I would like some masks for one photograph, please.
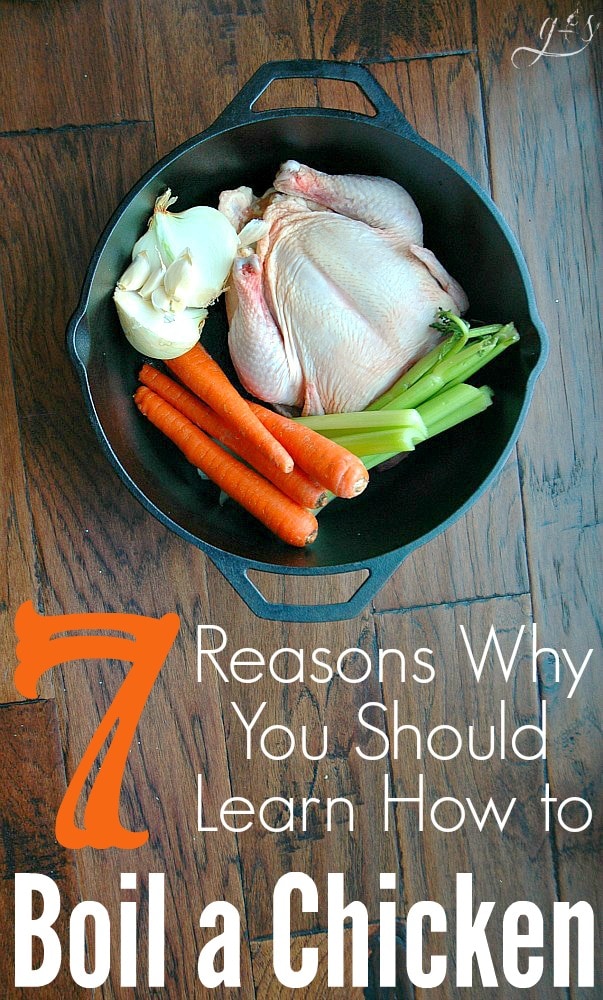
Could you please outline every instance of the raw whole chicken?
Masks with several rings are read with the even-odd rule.
[[[390,387],[405,370],[436,343],[440,335],[430,327],[440,308],[461,313],[468,307],[465,293],[422,242],[422,219],[410,195],[394,181],[378,177],[326,174],[291,160],[282,165],[269,192],[257,199],[248,186],[221,193],[219,207],[239,232],[250,219],[262,217],[268,229],[258,242],[255,251],[243,250],[235,261],[226,301],[229,322],[229,350],[239,378],[249,393],[282,409],[315,414],[361,410]]]

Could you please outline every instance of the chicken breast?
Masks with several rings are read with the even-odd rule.
[[[249,187],[223,192],[219,206],[239,231],[250,218],[262,216],[268,228],[254,252],[244,249],[235,262],[227,298],[230,354],[241,382],[251,394],[280,408],[293,408],[307,414],[361,410],[390,387],[404,371],[437,342],[439,334],[430,327],[440,308],[464,312],[468,305],[465,293],[423,243],[421,218],[414,201],[401,186],[385,178],[350,175],[329,175],[289,160],[280,168],[271,191],[257,200]]]

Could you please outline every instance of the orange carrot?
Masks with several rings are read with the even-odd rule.
[[[317,537],[318,525],[315,516],[288,498],[276,487],[233,457],[175,408],[146,386],[139,386],[134,395],[136,404],[143,415],[170,439],[193,465],[200,469],[225,492],[285,542],[300,547],[310,543]]]
[[[288,496],[302,506],[312,509],[321,508],[327,501],[328,497],[326,489],[308,476],[297,466],[289,473],[285,473],[270,461],[247,439],[234,434],[218,415],[194,395],[162,372],[148,364],[144,364],[139,373],[139,380],[175,407],[190,420],[212,437],[217,439],[277,486]]]
[[[250,403],[251,407],[261,421],[286,448],[300,467],[308,474],[315,478],[337,496],[348,498],[356,496],[364,490],[368,482],[368,473],[362,461],[346,449],[309,428],[288,418],[275,413],[256,403]]]
[[[277,466],[284,472],[290,472],[294,465],[293,460],[284,448],[262,424],[219,366],[201,345],[197,344],[189,351],[177,358],[167,360],[166,365],[182,382],[215,411],[236,434],[247,438]]]

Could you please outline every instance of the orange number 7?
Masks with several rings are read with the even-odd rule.
[[[124,828],[119,819],[120,792],[128,754],[138,722],[151,690],[176,637],[180,623],[178,615],[170,612],[159,619],[124,613],[88,613],[47,616],[37,614],[31,602],[25,602],[18,610],[15,619],[18,665],[14,674],[15,687],[25,698],[36,698],[38,680],[56,665],[73,660],[106,658],[131,662],[131,667],[91,740],[68,786],[58,812],[55,827],[57,840],[66,847],[76,849],[84,847],[133,849],[141,846],[149,838],[148,830],[132,831]],[[89,793],[83,816],[83,828],[76,826],[75,812],[86,781],[100,752],[111,733],[112,737]],[[123,635],[66,634],[65,633],[109,631]]]

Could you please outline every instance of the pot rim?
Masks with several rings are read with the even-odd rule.
[[[351,617],[364,607],[409,554],[441,533],[464,514],[498,477],[516,443],[530,405],[534,387],[548,357],[548,337],[537,309],[534,292],[526,263],[516,238],[494,201],[470,174],[448,155],[419,135],[366,68],[358,64],[315,60],[294,60],[263,64],[213,123],[171,150],[150,167],[123,198],[111,216],[98,240],[87,268],[78,304],[69,321],[66,334],[67,349],[79,379],[88,415],[105,454],[120,478],[145,509],[176,534],[205,552],[259,617],[299,621],[325,621]],[[344,120],[394,135],[416,145],[443,163],[470,187],[497,224],[517,264],[526,299],[527,310],[538,340],[539,349],[527,378],[520,411],[506,443],[494,465],[469,497],[444,520],[412,541],[371,557],[332,565],[283,565],[247,557],[228,551],[200,538],[173,520],[150,499],[130,476],[113,450],[96,410],[88,375],[86,354],[89,347],[89,332],[86,324],[91,291],[100,258],[124,212],[145,188],[183,156],[217,136],[239,131],[257,123],[284,119]],[[252,106],[273,80],[298,76],[345,79],[357,84],[377,110],[374,116],[343,110],[318,107],[304,108],[279,108],[255,112]],[[248,574],[249,570],[287,575],[323,576],[366,570],[370,574],[348,601],[338,606],[280,605],[267,602]]]

